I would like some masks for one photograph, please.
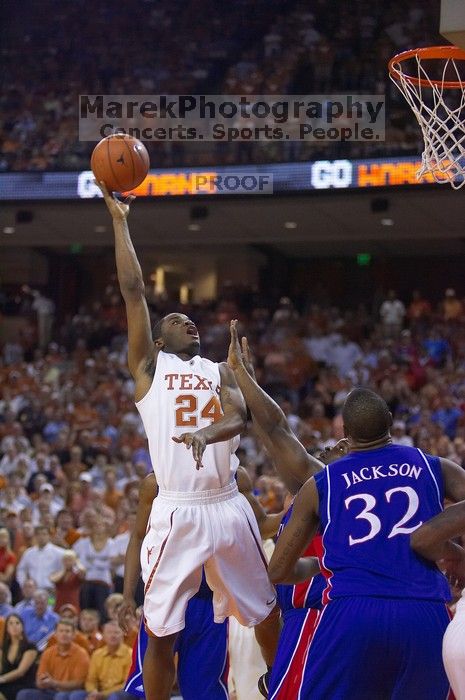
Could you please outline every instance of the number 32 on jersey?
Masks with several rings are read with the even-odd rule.
[[[405,527],[414,517],[418,510],[419,506],[419,498],[417,492],[410,486],[392,488],[385,492],[384,496],[387,503],[391,504],[394,494],[402,494],[401,498],[405,501],[405,513],[392,528],[387,536],[389,539],[402,534],[410,534],[422,524],[421,520],[413,525]],[[352,511],[351,504],[357,501],[361,501],[363,505],[362,509],[354,518],[358,520],[365,520],[369,525],[369,531],[365,536],[356,538],[349,534],[349,542],[350,546],[359,544],[369,541],[378,535],[382,528],[382,523],[379,517],[373,512],[376,508],[377,502],[373,495],[366,493],[361,493],[346,498],[344,502],[345,508]]]
[[[199,409],[197,396],[190,394],[181,395],[176,398],[175,403],[178,407],[175,412],[176,422],[176,427],[182,427],[197,428],[197,417]],[[200,409],[200,418],[208,420],[212,423],[217,422],[223,415],[219,399],[215,396],[209,398],[207,402]]]

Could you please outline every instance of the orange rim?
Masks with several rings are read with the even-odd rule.
[[[440,79],[431,79],[421,78],[401,72],[398,67],[401,63],[413,58],[426,59],[453,59],[465,61],[465,50],[455,46],[437,46],[409,50],[398,54],[391,59],[388,64],[388,68],[391,75],[394,79],[400,82],[402,78],[411,84],[418,86],[427,87],[433,85],[445,88],[461,88],[465,87],[465,81],[443,81]]]

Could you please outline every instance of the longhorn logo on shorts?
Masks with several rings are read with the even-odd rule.
[[[153,545],[151,548],[147,547],[147,562],[149,565],[151,554],[152,552],[155,547]]]

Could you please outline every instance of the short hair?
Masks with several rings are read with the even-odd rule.
[[[34,533],[37,534],[42,531],[46,531],[50,536],[50,529],[48,526],[44,525],[37,525],[34,529]]]
[[[152,329],[152,336],[153,340],[156,340],[162,337],[162,326],[166,316],[161,319],[155,323]]]
[[[383,398],[369,389],[361,388],[356,388],[349,393],[344,403],[342,411],[343,422],[346,434],[355,440],[365,441],[368,442],[380,438],[388,433],[392,420],[389,408]]]
[[[95,609],[91,608],[85,608],[80,611],[81,616],[83,613],[90,614],[97,622],[101,622],[100,621],[101,616],[99,611]]]
[[[56,627],[60,625],[64,625],[72,628],[73,631],[76,631],[76,624],[74,620],[70,618],[63,618],[63,617],[58,620]]]

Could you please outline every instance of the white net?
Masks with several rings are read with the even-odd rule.
[[[390,77],[404,96],[414,113],[421,129],[425,144],[425,148],[422,154],[422,164],[417,174],[418,179],[430,173],[437,183],[448,183],[456,190],[465,185],[465,78],[463,78],[464,62],[450,57],[435,60],[422,58],[421,51],[408,59],[406,67],[403,61],[393,63]],[[430,76],[432,69],[437,77]],[[411,70],[412,65],[416,66],[416,71]],[[404,72],[408,66],[409,74]]]

